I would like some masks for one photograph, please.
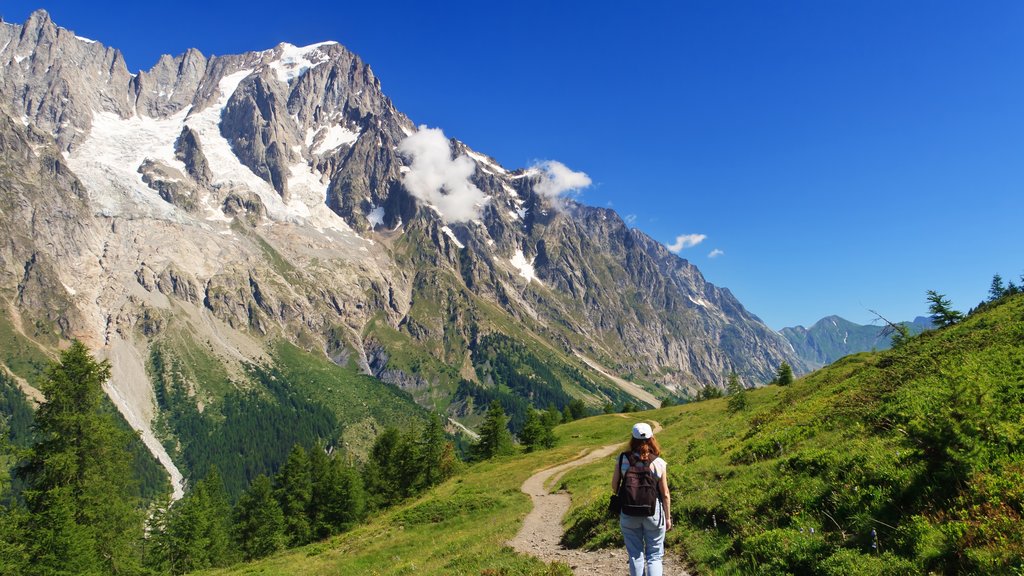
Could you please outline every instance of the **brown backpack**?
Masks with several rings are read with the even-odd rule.
[[[620,471],[622,458],[626,457],[629,463],[629,467],[620,481],[619,494],[619,501],[622,513],[631,516],[646,517],[655,515],[657,503],[660,499],[659,484],[651,466],[632,453],[621,453],[619,460]]]

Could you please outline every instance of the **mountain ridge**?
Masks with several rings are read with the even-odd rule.
[[[836,315],[830,315],[819,320],[807,328],[802,326],[786,327],[779,331],[790,343],[798,355],[810,366],[819,367],[829,364],[849,354],[873,350],[884,350],[891,347],[891,337],[885,326],[875,325],[860,325]],[[934,327],[930,318],[920,316],[911,321],[897,323],[906,327],[911,335],[917,334]]]
[[[510,171],[460,142],[416,126],[389,101],[369,66],[336,42],[299,47],[284,43],[268,50],[208,58],[195,50],[163,58],[149,70],[130,75],[119,52],[60,28],[39,10],[22,25],[0,23],[0,102],[5,179],[0,190],[0,291],[19,334],[52,349],[75,336],[111,360],[114,370],[108,393],[156,453],[172,436],[156,439],[151,427],[163,414],[154,400],[152,352],[158,344],[182,358],[199,349],[240,390],[260,384],[247,378],[249,362],[274,362],[269,342],[278,339],[409,392],[420,404],[471,425],[485,396],[498,395],[509,409],[521,411],[545,398],[581,398],[595,409],[633,397],[576,357],[580,353],[660,396],[684,396],[708,384],[723,386],[727,374],[736,371],[752,382],[766,381],[783,360],[804,370],[791,345],[744,308],[728,290],[708,283],[697,268],[625,222],[612,210],[590,207],[550,192],[553,176],[541,166]],[[217,387],[198,378],[181,384],[197,405],[218,407]],[[515,350],[512,372],[494,371],[497,350]],[[416,181],[441,182],[432,192],[415,187]],[[168,452],[165,463],[182,457]]]

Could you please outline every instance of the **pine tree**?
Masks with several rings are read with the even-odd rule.
[[[36,442],[17,471],[25,483],[24,498],[30,515],[27,527],[31,567],[28,573],[126,573],[140,570],[143,535],[143,520],[136,501],[130,459],[125,457],[130,435],[118,427],[111,410],[104,410],[102,385],[111,375],[107,361],[97,362],[81,342],[75,341],[48,369],[39,387],[47,399],[36,412],[34,424]]]
[[[542,421],[544,433],[541,439],[541,446],[545,448],[551,448],[555,446],[557,440],[554,432],[554,428],[561,423],[561,415],[552,404],[542,415]]]
[[[478,460],[484,460],[499,456],[511,454],[515,451],[511,434],[507,426],[508,420],[499,402],[495,399],[490,405],[480,430],[480,438],[472,450],[474,458]]]
[[[446,439],[442,420],[435,414],[429,418],[421,436],[419,457],[420,461],[418,465],[421,471],[420,476],[421,482],[417,490],[424,490],[442,482],[454,474],[454,463],[449,456],[454,453],[454,448]]]
[[[792,383],[794,379],[792,368],[787,362],[783,362],[780,366],[777,373],[776,383],[780,386],[786,386]]]
[[[312,497],[312,478],[309,458],[301,445],[296,444],[274,479],[275,489],[275,496],[285,517],[285,533],[291,546],[298,546],[311,542],[312,532],[309,516]]]
[[[206,477],[201,483],[201,489],[204,491],[207,503],[207,512],[209,519],[207,526],[208,557],[210,566],[219,567],[231,565],[240,559],[233,544],[231,535],[232,527],[232,509],[229,497],[217,465],[212,465]]]
[[[543,423],[540,416],[536,410],[529,409],[527,413],[525,422],[522,431],[519,436],[519,441],[525,448],[527,452],[532,452],[542,447],[542,443],[545,432]]]
[[[929,311],[933,322],[942,327],[951,325],[963,319],[963,313],[952,309],[950,300],[933,290],[927,290],[927,300],[929,303]]]
[[[1000,274],[995,274],[992,279],[989,291],[989,301],[995,301],[1007,294],[1007,289]]]
[[[728,396],[727,408],[729,412],[738,412],[746,409],[748,403],[747,398],[746,390],[737,374],[734,372],[729,375],[727,386]]]
[[[370,509],[375,510],[384,509],[400,499],[400,479],[393,474],[394,467],[399,449],[399,445],[402,441],[399,431],[395,428],[387,428],[378,436],[373,445],[364,467],[365,486],[368,494]]]
[[[272,484],[269,478],[261,474],[255,478],[251,485],[240,497],[234,509],[234,532],[235,540],[246,561],[264,557],[283,548],[287,539],[284,533],[285,521],[281,509],[274,497]]]

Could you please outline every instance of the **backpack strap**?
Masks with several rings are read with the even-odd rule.
[[[617,464],[617,469],[620,476],[620,480],[618,488],[615,494],[621,494],[625,478],[625,473],[621,469],[622,460],[626,453],[620,453]]]

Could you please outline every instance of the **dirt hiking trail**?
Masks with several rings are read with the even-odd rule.
[[[563,533],[562,520],[571,505],[571,496],[565,492],[549,492],[546,485],[556,485],[561,476],[571,469],[596,461],[619,451],[625,445],[623,441],[581,454],[578,458],[536,473],[526,480],[521,487],[521,491],[529,495],[534,507],[527,516],[520,531],[509,543],[516,551],[534,556],[546,562],[560,561],[569,565],[577,576],[620,576],[628,574],[627,557],[624,546],[596,551],[564,548],[560,543]],[[679,560],[666,554],[663,561],[665,576],[686,576],[687,574]],[[660,431],[661,426],[653,422],[655,432]],[[610,484],[612,472],[610,468],[608,478]]]

